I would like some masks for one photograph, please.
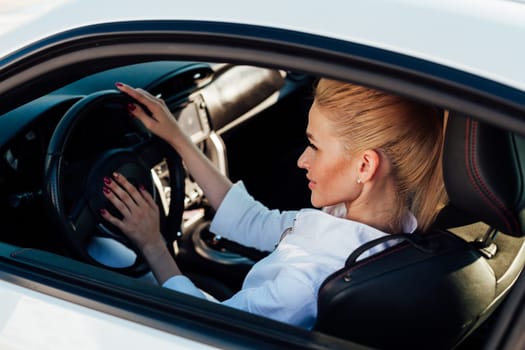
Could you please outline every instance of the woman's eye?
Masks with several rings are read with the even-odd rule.
[[[315,145],[308,141],[307,146],[308,147],[312,149],[313,150],[317,150],[317,147]]]

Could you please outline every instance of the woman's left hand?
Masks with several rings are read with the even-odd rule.
[[[101,214],[106,220],[118,228],[144,253],[153,249],[149,248],[158,247],[164,243],[163,238],[160,232],[160,225],[159,208],[150,194],[141,184],[138,189],[133,185],[121,174],[113,173],[113,179],[108,177],[104,178],[104,185],[103,192],[106,197],[119,211],[123,215],[122,219],[117,218],[111,214],[108,210],[102,209]]]

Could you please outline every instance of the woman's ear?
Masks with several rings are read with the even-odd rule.
[[[380,155],[377,151],[373,150],[366,150],[361,153],[359,161],[359,167],[358,171],[359,175],[359,178],[363,183],[371,180],[377,175],[381,161]]]

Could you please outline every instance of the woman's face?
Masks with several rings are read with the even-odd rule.
[[[306,132],[309,144],[299,158],[297,163],[300,168],[307,170],[306,176],[309,181],[308,187],[311,191],[311,202],[313,206],[319,208],[344,202],[345,203],[351,202],[358,196],[361,186],[357,184],[359,164],[357,157],[348,155],[340,138],[334,135],[335,126],[333,122],[325,115],[330,112],[324,110],[314,102],[310,110],[308,124]]]

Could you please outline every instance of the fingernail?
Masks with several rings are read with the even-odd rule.
[[[120,82],[116,82],[115,85],[117,87],[121,87],[124,85]]]
[[[115,172],[112,173],[112,174],[114,178],[117,178],[121,175],[119,173]]]
[[[130,103],[127,105],[128,109],[128,110],[133,111],[137,108],[136,107],[135,105],[136,104]]]
[[[111,179],[110,178],[105,176],[103,179],[104,183],[108,185],[111,183]]]
[[[139,184],[139,188],[141,191],[145,191],[145,187],[141,184],[140,186]]]
[[[106,194],[110,194],[111,192],[111,190],[107,187],[104,186],[103,188],[103,192]]]
[[[107,212],[105,209],[100,209],[100,214],[105,215]]]

